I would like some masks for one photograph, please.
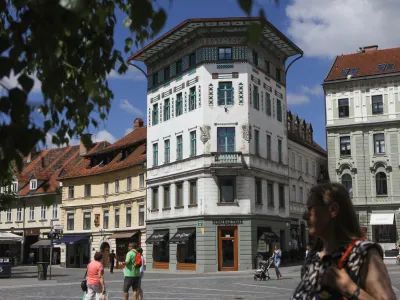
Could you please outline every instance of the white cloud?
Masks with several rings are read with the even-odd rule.
[[[95,142],[109,141],[111,144],[116,142],[116,139],[112,134],[105,130],[102,130],[92,135],[92,141]],[[46,135],[46,142],[44,146],[42,143],[39,144],[40,148],[48,149],[65,147],[68,145],[63,145],[59,146],[53,143],[52,140],[54,133],[48,132]],[[69,138],[69,146],[75,146],[80,144],[80,139],[75,137],[73,138]]]
[[[146,78],[142,72],[141,72],[137,69],[131,66],[128,66],[128,69],[126,73],[121,75],[116,70],[112,70],[108,75],[108,79],[125,80],[145,80]]]
[[[10,75],[10,77],[4,77],[0,79],[1,84],[5,86],[7,89],[11,89],[17,87],[21,88],[21,87],[18,82],[18,79],[19,75],[15,76],[16,75],[12,72]],[[34,85],[30,93],[37,93],[41,92],[41,82],[34,74],[33,76],[29,76],[34,80]],[[0,91],[1,93],[4,89],[0,84]]]
[[[315,96],[322,96],[323,94],[323,90],[321,85],[315,84],[317,85],[311,86],[313,87],[303,86],[301,87],[302,91],[307,94]]]
[[[101,130],[92,136],[93,143],[94,142],[96,142],[107,141],[112,144],[116,142],[116,139],[112,134],[105,130]]]
[[[132,132],[133,130],[133,128],[127,128],[124,133],[124,137],[125,136]]]
[[[126,99],[121,99],[120,102],[120,108],[126,111],[126,112],[134,114],[140,116],[144,116],[144,112],[138,108],[134,106]]]
[[[400,13],[400,1],[396,0],[387,0],[383,1],[371,0],[293,0],[286,8],[286,14],[289,19],[289,23],[288,32],[295,42],[304,52],[306,56],[313,56],[332,59],[337,55],[356,52],[361,46],[378,45],[380,49],[399,46],[399,40],[396,32],[400,32],[400,22],[398,22],[398,17]]]
[[[303,104],[311,102],[310,101],[309,97],[305,95],[292,93],[288,93],[287,96],[287,104],[290,105],[296,105]]]

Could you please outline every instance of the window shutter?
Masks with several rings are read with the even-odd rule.
[[[232,106],[234,103],[234,89],[233,85],[231,90],[232,100]]]

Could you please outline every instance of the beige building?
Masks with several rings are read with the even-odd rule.
[[[103,252],[105,265],[109,265],[109,254],[112,249],[116,252],[118,269],[120,261],[124,261],[127,250],[127,246],[130,241],[135,241],[145,249],[146,231],[145,227],[146,165],[146,129],[141,119],[135,119],[135,130],[115,143],[104,147],[96,146],[88,151],[82,144],[79,158],[72,162],[73,169],[65,168],[66,173],[61,175],[59,179],[63,184],[61,216],[63,227],[63,237],[55,242],[61,246],[61,265],[68,267],[84,267],[92,259],[94,252],[99,251]]]

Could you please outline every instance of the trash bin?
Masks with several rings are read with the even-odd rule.
[[[49,263],[47,262],[37,262],[38,272],[38,280],[47,280],[47,270]]]
[[[11,258],[7,257],[0,257],[0,278],[5,278],[3,277],[10,278],[11,276],[11,269],[12,265]]]

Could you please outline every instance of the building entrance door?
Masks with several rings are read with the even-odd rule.
[[[219,227],[218,230],[218,271],[238,271],[238,244],[237,227]]]

